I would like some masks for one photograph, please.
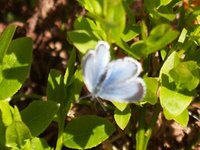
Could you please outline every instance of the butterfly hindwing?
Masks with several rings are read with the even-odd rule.
[[[130,102],[136,100],[140,100],[143,96],[145,92],[145,85],[144,81],[140,78],[138,76],[141,71],[141,65],[135,60],[129,57],[127,57],[123,59],[119,59],[108,64],[106,77],[101,86],[101,88],[98,94],[98,96],[104,99],[112,101],[125,102]]]

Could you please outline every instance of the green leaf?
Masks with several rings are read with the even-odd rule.
[[[122,38],[125,42],[127,42],[131,40],[140,34],[141,30],[139,26],[137,25],[132,25],[134,26],[130,26],[126,27],[123,33]]]
[[[1,148],[1,144],[2,146],[5,145],[5,133],[6,127],[10,125],[12,122],[13,121],[12,116],[12,109],[11,111],[12,107],[9,105],[8,101],[0,101],[0,140],[1,138],[0,143],[0,150]]]
[[[139,59],[140,57],[137,56],[132,50],[126,42],[121,39],[119,39],[115,41],[117,45],[118,46],[126,52],[124,53],[126,53],[131,56],[135,58],[135,59]]]
[[[123,111],[125,110],[128,105],[128,103],[124,103],[116,102],[112,102],[113,104],[118,110]]]
[[[91,13],[98,15],[101,15],[99,16],[103,15],[103,5],[104,1],[100,0],[91,0],[93,1],[89,0],[78,0],[79,3],[87,10]]]
[[[83,30],[77,30],[73,31],[68,32],[68,34],[67,34],[69,39],[70,39],[76,48],[83,54],[84,54],[90,49],[94,49],[95,45],[96,46],[98,39],[92,34],[87,31]]]
[[[164,5],[164,6],[170,3],[172,0],[160,0],[160,5]]]
[[[56,114],[59,108],[59,106],[57,103],[50,101],[44,102],[46,101],[33,101],[33,102],[21,112],[22,119],[29,128],[33,136],[37,136],[43,132],[46,129],[53,119],[55,114]]]
[[[102,29],[99,23],[100,22],[95,21],[97,22],[95,22],[91,19],[83,17],[79,17],[75,20],[74,27],[75,31],[78,30],[84,30],[86,31],[93,36],[99,39],[106,39],[106,35],[104,31]]]
[[[67,88],[68,99],[71,100],[78,100],[83,86],[84,85],[83,80],[83,76],[81,70],[76,70],[75,75],[74,73],[74,77],[72,83],[73,84],[70,84]]]
[[[108,36],[108,39],[112,39],[113,40],[118,39],[123,33],[125,26],[126,19],[126,15],[125,10],[122,3],[122,0],[117,0],[115,1],[107,1],[107,8],[108,6],[107,12],[105,16],[105,22],[104,24],[105,30]],[[111,40],[107,40],[109,41]]]
[[[133,54],[134,52],[137,56],[141,57],[146,56],[161,49],[165,47],[178,37],[179,32],[173,29],[172,28],[170,25],[166,24],[161,24],[157,26],[150,32],[150,36],[143,41],[142,40],[133,44],[131,47],[132,51]]]
[[[51,149],[48,145],[44,139],[39,139],[41,138],[34,137],[34,138],[27,140],[26,139],[26,144],[24,145],[23,146],[20,150],[51,150]]]
[[[165,87],[161,87],[160,90],[160,102],[163,109],[168,111],[169,113],[175,115],[173,116],[177,116],[179,115],[188,107],[191,102],[193,98],[192,96],[188,96],[181,93],[179,93],[175,91],[173,91]]]
[[[20,121],[18,122],[22,121],[20,113],[17,107],[18,106],[14,106],[14,109],[12,109],[12,113],[13,121]]]
[[[118,126],[123,130],[124,130],[128,123],[130,119],[131,115],[131,110],[129,106],[127,106],[126,109],[125,109],[122,111],[121,111],[118,109],[117,108],[115,109],[114,118]]]
[[[13,119],[12,118],[12,113],[11,109],[12,109],[8,102],[9,101],[0,101],[0,108],[1,116],[1,120],[5,126],[7,126],[11,124]]]
[[[114,126],[107,120],[103,118],[95,116],[82,116],[84,117],[79,117],[73,120],[67,124],[63,137],[63,141],[65,146],[70,148],[77,149],[86,149],[94,147],[98,145],[107,139],[115,130]]]
[[[13,40],[10,45],[5,56],[4,57],[3,62],[0,66],[0,100],[2,100],[10,97],[16,93],[22,85],[26,79],[28,75],[30,69],[32,57],[32,40],[29,38],[18,38],[20,39]]]
[[[64,78],[59,71],[52,69],[51,68],[48,79],[47,91],[47,95],[48,101],[54,101],[58,103],[63,103],[64,99],[65,101],[66,95],[66,91],[64,83]]]
[[[146,84],[146,94],[142,102],[145,101],[143,102],[147,102],[153,105],[157,103],[157,99],[158,99],[157,95],[158,85],[158,79],[149,77],[145,77],[147,78],[144,78],[144,80]]]
[[[29,139],[31,138],[31,134],[28,128],[23,122],[19,121],[13,121],[6,129],[6,146],[11,147],[21,147],[25,144],[25,140]]]
[[[178,89],[189,89],[187,90],[191,91],[197,87],[199,83],[199,67],[195,61],[186,61],[188,62],[183,62],[179,64],[169,72],[170,76],[173,78],[176,84]]]
[[[150,34],[148,38],[145,42],[147,46],[148,47],[149,47],[150,52],[147,53],[150,53],[154,52],[166,46],[178,37],[179,33],[179,32],[173,29],[170,25],[166,24],[161,24],[157,26],[150,32]]]
[[[69,85],[70,84],[70,80],[71,80],[74,74],[75,70],[76,56],[76,52],[74,48],[72,52],[71,51],[70,57],[68,61],[65,73],[64,78],[65,85]]]
[[[0,36],[0,63],[2,63],[4,57],[10,44],[15,32],[17,26],[13,24],[12,24],[8,26],[3,32]]]
[[[189,119],[189,114],[187,109],[185,109],[182,113],[176,116],[175,116],[172,114],[171,114],[166,110],[163,111],[166,118],[167,119],[169,120],[173,119],[174,120],[178,123],[184,127],[188,127],[187,126]]]
[[[187,29],[183,28],[179,37],[178,42],[183,43],[184,43],[187,33]]]
[[[170,84],[168,83],[173,81],[174,80],[170,77],[169,73],[172,69],[176,67],[180,62],[180,59],[177,52],[173,52],[167,59],[164,63],[160,71],[160,73],[159,77],[161,81],[161,84],[165,86],[167,86]]]

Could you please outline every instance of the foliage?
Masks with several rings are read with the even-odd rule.
[[[58,134],[56,150],[60,150],[64,146],[69,148],[84,149],[95,147],[111,137],[115,130],[116,124],[124,133],[136,138],[136,149],[139,150],[147,149],[149,140],[157,119],[160,112],[162,112],[167,120],[173,120],[186,128],[189,120],[189,112],[188,108],[197,95],[197,88],[199,84],[200,60],[199,61],[200,49],[200,26],[192,23],[200,18],[200,11],[198,7],[185,10],[181,0],[158,0],[154,1],[144,0],[145,15],[139,22],[135,13],[133,13],[130,7],[133,1],[125,0],[118,0],[114,1],[104,0],[78,0],[80,6],[86,10],[86,15],[78,15],[74,23],[74,30],[67,32],[67,38],[70,43],[74,45],[78,52],[74,49],[71,51],[65,73],[63,74],[56,70],[52,69],[49,74],[47,88],[47,101],[36,100],[32,102],[24,109],[21,112],[16,106],[12,107],[9,102],[19,89],[21,88],[29,74],[32,61],[32,40],[27,37],[19,38],[12,40],[16,29],[16,25],[10,24],[0,36],[0,124],[0,149],[37,149],[46,150],[51,149],[43,138],[39,138],[39,135],[45,131],[51,122],[56,122],[58,125]],[[78,99],[82,90],[83,82],[80,66],[77,66],[77,58],[81,58],[89,49],[93,49],[99,40],[107,41],[111,45],[112,57],[117,58],[117,53],[113,50],[117,47],[120,52],[135,58],[141,61],[143,65],[143,72],[142,76],[146,84],[146,96],[140,101],[135,104],[119,103],[108,103],[114,114],[112,123],[106,118],[91,115],[81,116],[73,119],[66,123],[65,119],[71,108],[74,102],[81,103]],[[146,107],[150,105],[153,109],[154,113],[150,122],[147,123],[145,119]],[[132,118],[137,119],[138,126],[136,135],[131,134]],[[153,57],[159,55],[160,64],[154,63]],[[134,118],[136,113],[140,114],[138,118]],[[153,63],[152,67],[149,65]]]

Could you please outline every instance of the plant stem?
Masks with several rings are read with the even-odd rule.
[[[61,107],[60,112],[60,116],[59,114],[60,118],[59,116],[58,127],[58,137],[56,145],[56,149],[54,150],[61,150],[63,146],[63,134],[65,122],[65,113],[66,115],[65,110],[67,109],[62,109]]]
[[[145,107],[141,107],[140,110],[139,126],[138,130],[136,134],[136,150],[146,150],[147,148],[148,143],[152,133],[152,131],[156,123],[158,116],[160,112],[160,105],[157,104],[155,108],[155,111],[151,119],[151,121],[147,128],[145,128]]]
[[[142,107],[138,110],[140,111],[139,126],[138,130],[136,134],[136,150],[145,150],[143,149],[145,134],[145,107]]]
[[[160,112],[161,108],[159,104],[157,104],[155,110],[155,111],[151,119],[151,121],[146,131],[145,135],[145,139],[143,148],[146,149],[147,149],[147,146],[152,133],[152,131],[155,125],[158,118],[158,116]]]

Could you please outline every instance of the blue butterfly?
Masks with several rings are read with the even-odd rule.
[[[110,47],[108,43],[104,41],[99,41],[97,45],[95,50],[91,50],[83,57],[82,62],[82,67],[83,71],[84,81],[89,91],[93,97],[99,97],[106,100],[110,101],[125,102],[133,102],[139,100],[143,98],[145,94],[146,88],[144,81],[139,77],[138,77],[142,70],[141,64],[136,60],[130,57],[126,57],[122,59],[118,59],[110,62],[110,53],[109,49]]]

